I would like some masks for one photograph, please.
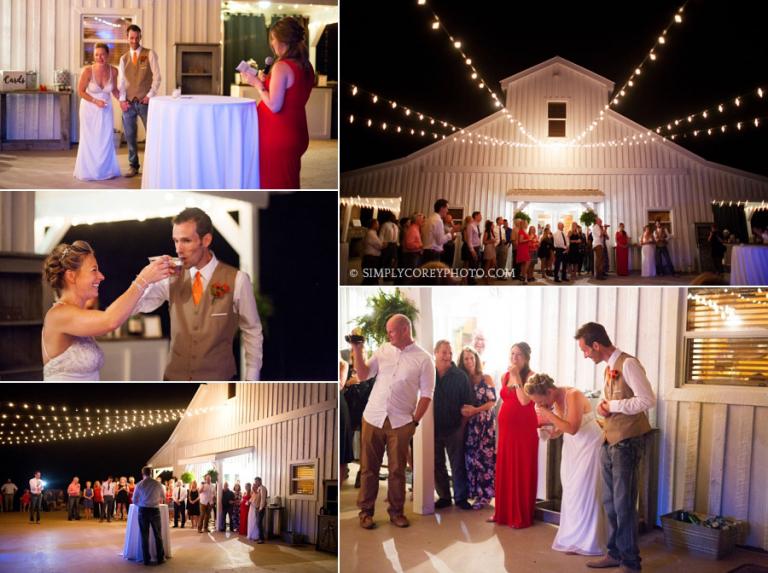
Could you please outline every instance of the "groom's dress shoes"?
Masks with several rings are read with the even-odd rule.
[[[139,169],[135,167],[130,167],[126,175],[126,177],[134,177],[138,175],[139,173]]]
[[[596,568],[600,569],[605,568],[619,567],[621,564],[619,560],[614,559],[608,555],[598,560],[590,561],[586,563],[587,567],[592,568]]]

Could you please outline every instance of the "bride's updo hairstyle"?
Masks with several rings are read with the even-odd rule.
[[[67,270],[77,271],[82,265],[87,255],[96,255],[91,246],[86,242],[81,240],[77,240],[70,245],[65,243],[59,244],[44,261],[43,268],[45,278],[48,283],[60,297],[61,291],[64,287],[64,275]]]
[[[543,396],[547,395],[548,390],[556,388],[554,381],[549,375],[542,373],[538,373],[532,376],[531,376],[527,383],[525,383],[524,388],[525,393],[530,396],[536,395]]]

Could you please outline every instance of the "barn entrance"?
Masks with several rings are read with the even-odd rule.
[[[566,230],[570,230],[572,222],[578,222],[581,215],[586,209],[594,209],[600,216],[602,211],[602,203],[606,198],[602,191],[594,189],[514,189],[507,192],[506,196],[507,204],[507,212],[512,216],[519,211],[523,211],[531,217],[531,224],[535,224],[540,233],[548,223],[552,230],[557,230],[557,222],[563,222]]]
[[[530,203],[522,210],[531,217],[531,224],[537,226],[539,235],[548,224],[553,231],[556,231],[558,222],[563,222],[566,230],[570,230],[571,225],[573,221],[579,221],[579,218],[584,209],[580,204],[572,203]]]

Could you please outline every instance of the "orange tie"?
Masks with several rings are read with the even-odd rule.
[[[132,61],[133,65],[136,65],[137,63],[137,51],[135,51],[133,52]]]
[[[202,297],[203,291],[202,281],[201,274],[198,270],[192,288],[192,294],[193,300],[195,305],[198,305]]]

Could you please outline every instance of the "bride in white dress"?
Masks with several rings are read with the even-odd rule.
[[[99,284],[106,278],[99,271],[93,248],[86,241],[76,241],[70,245],[59,244],[44,261],[44,272],[46,280],[56,293],[58,299],[45,315],[41,337],[44,371],[44,380],[99,381],[99,371],[103,364],[103,353],[94,338],[112,331],[127,320],[143,292],[150,284],[170,276],[172,269],[167,256],[158,259],[148,265],[139,273],[126,291],[104,310],[87,310],[86,305],[89,300],[97,298],[99,294]]]
[[[247,520],[247,539],[255,541],[259,541],[259,530],[257,521],[258,513],[258,509],[260,502],[258,488],[253,487],[250,502]]]
[[[550,425],[554,428],[548,436],[542,435],[550,439],[563,435],[561,470],[562,495],[559,527],[552,548],[566,553],[586,555],[600,555],[604,553],[601,541],[604,537],[604,512],[600,499],[600,448],[604,438],[588,400],[578,389],[570,387],[556,387],[552,379],[545,374],[536,374],[525,386],[525,391],[537,405],[537,414],[541,424]]]
[[[656,268],[655,257],[656,249],[652,231],[650,225],[644,227],[642,236],[640,241],[641,245],[641,277],[656,277]]]
[[[117,86],[118,71],[107,62],[109,50],[106,44],[98,43],[94,50],[94,64],[82,69],[78,86],[78,94],[81,98],[79,112],[79,143],[74,172],[74,177],[81,180],[100,180],[109,179],[121,175],[116,155],[113,136],[112,96],[119,97]]]

